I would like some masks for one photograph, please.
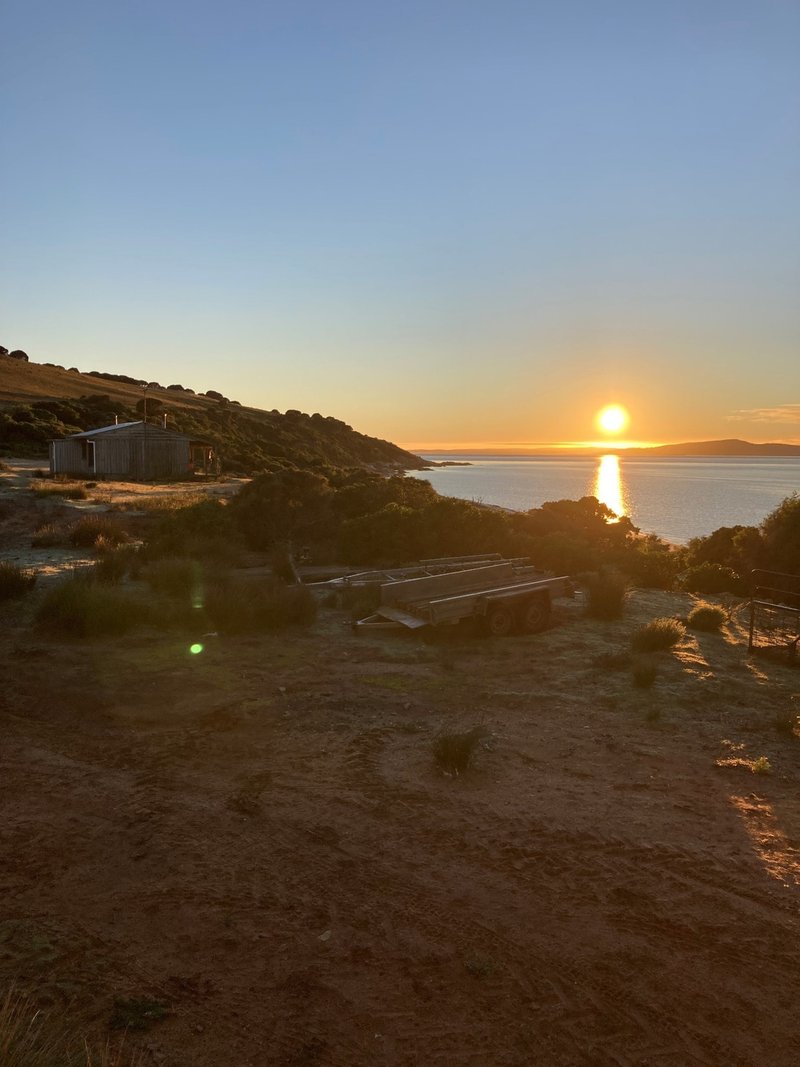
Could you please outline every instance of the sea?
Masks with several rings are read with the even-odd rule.
[[[757,525],[786,497],[800,490],[800,457],[684,457],[632,458],[616,455],[594,457],[463,455],[425,453],[423,459],[467,464],[413,472],[413,476],[429,481],[439,494],[524,511],[549,501],[594,495],[620,516],[625,515],[644,533],[655,533],[671,543],[684,544],[694,537],[705,536],[722,526]]]

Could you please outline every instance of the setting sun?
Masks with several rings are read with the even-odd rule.
[[[627,427],[629,420],[629,416],[625,408],[617,404],[605,406],[599,413],[596,418],[597,427],[606,434],[616,434],[621,432]]]

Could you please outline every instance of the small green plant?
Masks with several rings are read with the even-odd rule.
[[[465,968],[470,975],[476,978],[483,979],[491,976],[496,970],[495,963],[491,958],[480,955],[476,955],[470,957],[465,960]]]
[[[98,515],[91,515],[80,518],[71,528],[68,534],[68,539],[74,547],[94,547],[98,544],[98,540],[102,537],[101,546],[122,544],[128,540],[127,534],[119,525],[112,520]]]
[[[590,617],[609,620],[619,618],[623,615],[628,586],[627,579],[618,571],[611,569],[604,569],[596,573],[588,575],[586,579],[587,600],[586,611]]]
[[[35,572],[24,569],[10,562],[0,562],[0,601],[22,597],[32,589],[36,581],[36,576]]]
[[[489,735],[487,731],[483,726],[477,726],[466,732],[441,734],[435,738],[433,746],[433,753],[435,761],[442,771],[453,776],[458,776],[466,772],[472,762],[474,754],[482,740]]]
[[[753,773],[766,775],[771,773],[772,769],[769,759],[765,756],[760,756],[752,762],[751,768]]]
[[[632,668],[632,677],[633,685],[638,688],[650,688],[654,683],[658,674],[658,669],[654,661],[649,658],[642,658],[635,661]]]
[[[687,621],[688,627],[697,631],[708,632],[718,631],[726,620],[726,613],[724,609],[718,606],[702,602],[696,605],[689,614]]]
[[[661,617],[653,620],[649,623],[640,627],[632,633],[630,642],[632,651],[647,653],[665,650],[674,646],[685,636],[685,626],[678,619],[667,617]]]
[[[93,575],[77,572],[49,590],[39,606],[36,616],[37,625],[42,630],[67,637],[97,637],[122,635],[135,626],[148,620],[150,615],[147,606],[120,589],[91,580]]]

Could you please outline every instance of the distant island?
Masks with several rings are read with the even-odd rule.
[[[777,443],[753,443],[736,439],[724,439],[726,440],[706,441],[665,445],[642,448],[620,449],[608,448],[609,452],[622,452],[626,455],[643,456],[666,456],[679,457],[702,456],[750,456],[755,457],[800,456],[800,445]]]
[[[633,458],[680,457],[712,456],[717,457],[800,457],[800,445],[776,442],[766,443],[754,443],[736,439],[717,440],[669,444],[654,446],[625,446],[612,442],[604,444],[565,445],[517,446],[465,449],[418,449],[416,454],[459,457],[473,457],[480,456],[490,458],[513,457],[594,457],[610,454]],[[454,460],[427,461],[431,466],[458,465]]]

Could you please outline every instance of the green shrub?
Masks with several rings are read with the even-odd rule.
[[[588,575],[586,579],[587,598],[586,613],[592,617],[603,619],[614,619],[622,617],[628,587],[626,578],[616,570],[605,569],[593,574]]]
[[[127,534],[117,523],[106,517],[95,515],[82,516],[68,532],[68,540],[74,547],[95,547],[102,537],[101,546],[122,544],[128,540]]]
[[[743,582],[738,573],[729,567],[714,563],[706,562],[688,569],[684,575],[682,582],[683,587],[688,593],[715,594],[723,592],[742,593],[744,588]]]
[[[273,580],[259,581],[219,581],[211,585],[205,597],[205,609],[215,628],[224,633],[242,633],[262,631],[276,631],[291,626],[310,626],[317,616],[317,603],[310,589],[302,585],[285,586]]]
[[[688,616],[687,625],[692,629],[705,632],[718,631],[726,620],[726,613],[721,607],[701,602],[694,607]]]
[[[24,569],[10,562],[0,562],[0,601],[22,597],[33,588],[36,581],[36,576],[35,572]]]
[[[632,681],[634,686],[638,688],[650,688],[654,683],[658,673],[657,667],[654,661],[648,658],[643,658],[635,661],[632,668]]]
[[[462,774],[469,768],[478,745],[488,734],[484,726],[477,726],[466,732],[458,733],[440,734],[435,738],[433,746],[433,756],[438,766],[446,773],[455,776]]]
[[[203,576],[202,567],[196,559],[166,557],[147,563],[141,575],[153,591],[167,594],[176,597],[181,596],[190,597],[195,593],[202,581]]]
[[[39,606],[36,616],[37,625],[43,630],[65,636],[88,637],[118,636],[127,632],[135,626],[149,620],[150,614],[146,606],[127,593],[92,580],[92,575],[78,572],[50,589]]]
[[[685,636],[685,626],[678,619],[666,617],[653,619],[650,623],[638,628],[631,636],[631,647],[634,652],[653,652],[671,648]]]

